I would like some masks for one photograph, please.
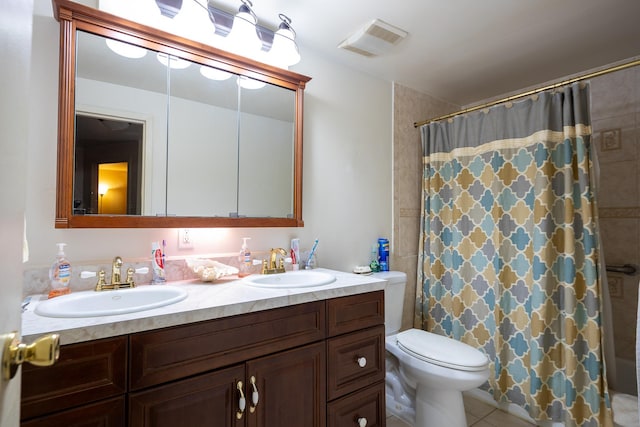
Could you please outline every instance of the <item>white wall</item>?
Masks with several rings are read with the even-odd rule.
[[[194,251],[177,251],[177,229],[54,229],[57,128],[57,103],[59,24],[53,19],[50,0],[36,0],[34,23],[31,104],[29,147],[29,174],[27,196],[27,230],[32,256],[27,268],[46,265],[52,261],[55,254],[55,243],[61,241],[68,243],[67,254],[72,261],[79,262],[110,259],[117,254],[126,258],[146,257],[150,251],[150,241],[166,238],[168,255],[184,256],[205,253],[221,253],[236,252],[240,247],[242,235],[252,237],[250,248],[255,252],[279,246],[288,248],[290,238],[299,237],[303,248],[308,248],[316,237],[320,239],[318,257],[319,265],[349,271],[356,264],[368,262],[369,247],[380,236],[390,236],[392,205],[391,181],[392,169],[391,113],[392,95],[391,84],[329,62],[300,46],[303,59],[293,70],[312,77],[305,92],[303,201],[304,228],[193,229]]]

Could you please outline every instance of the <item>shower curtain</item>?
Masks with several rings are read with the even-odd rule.
[[[465,342],[483,351],[492,362],[490,380],[483,386],[498,402],[513,403],[525,408],[534,420],[561,422],[568,426],[613,426],[605,372],[601,323],[601,284],[599,279],[596,209],[593,184],[588,84],[576,84],[545,92],[523,101],[422,126],[424,174],[415,326]]]

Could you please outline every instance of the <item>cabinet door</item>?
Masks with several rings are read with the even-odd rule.
[[[129,402],[130,422],[130,427],[207,427],[240,427],[245,425],[246,411],[238,417],[240,393],[237,387],[238,381],[244,380],[244,365],[239,365],[231,368],[224,369],[130,394]]]
[[[326,423],[326,362],[325,343],[321,342],[247,362],[247,398],[249,411],[247,415],[248,427],[282,427],[286,426],[325,427]],[[258,395],[258,402],[254,409],[252,403],[253,387],[251,383],[252,376],[254,378]]]

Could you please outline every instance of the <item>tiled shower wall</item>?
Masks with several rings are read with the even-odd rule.
[[[440,116],[458,110],[459,106],[441,101],[394,83],[394,99],[393,112],[394,116],[393,137],[393,190],[394,204],[393,211],[392,268],[407,273],[407,281],[403,317],[403,329],[412,327],[415,301],[421,190],[422,162],[422,149],[419,129],[414,128],[414,124],[427,118]]]
[[[600,169],[599,215],[606,262],[611,265],[640,264],[640,66],[591,79],[591,110],[594,138],[598,150]],[[393,264],[394,268],[406,272],[408,277],[403,318],[403,328],[412,327],[416,280],[420,206],[421,146],[419,130],[413,127],[414,122],[460,110],[459,106],[440,101],[402,86],[394,84],[394,161]],[[615,347],[617,357],[635,361],[635,336],[639,276],[608,273],[613,306]]]
[[[640,66],[591,79],[591,111],[593,134],[596,145],[600,169],[600,186],[598,194],[599,212],[604,258],[608,265],[640,264]],[[635,362],[635,339],[639,275],[631,276],[618,273],[607,273],[613,311],[614,334],[616,357]]]

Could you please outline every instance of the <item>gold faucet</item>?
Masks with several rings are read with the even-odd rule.
[[[122,258],[118,256],[116,256],[113,261],[112,266],[112,284],[116,284],[115,283],[119,284],[121,281],[121,268],[123,264]]]
[[[103,269],[98,273],[98,281],[95,288],[95,291],[111,290],[115,290],[123,288],[134,288],[135,284],[133,279],[134,269],[129,267],[126,272],[126,278],[124,282],[122,282],[122,276],[121,269],[123,264],[122,257],[116,256],[113,261],[112,266],[112,271],[111,284],[106,283],[106,275]]]
[[[272,248],[270,251],[270,257],[269,261],[263,259],[262,270],[261,274],[268,274],[283,273],[285,272],[284,261],[284,257],[286,257],[287,253],[283,248]],[[282,256],[277,264],[277,254],[281,254]]]

